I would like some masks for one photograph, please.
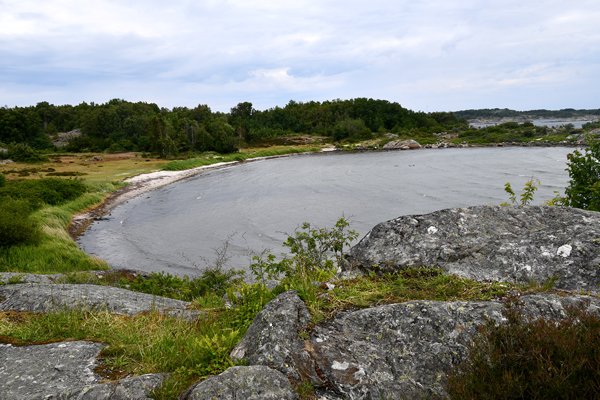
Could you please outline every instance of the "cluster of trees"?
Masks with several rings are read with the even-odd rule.
[[[166,156],[181,152],[210,150],[224,153],[235,151],[241,143],[254,143],[278,136],[293,134],[324,135],[336,140],[369,138],[374,132],[400,132],[417,129],[426,132],[442,131],[466,126],[465,122],[450,113],[425,113],[408,110],[397,103],[363,98],[358,99],[303,103],[291,101],[284,107],[276,107],[262,111],[254,109],[251,102],[243,102],[232,108],[229,113],[213,112],[207,105],[200,105],[194,108],[178,107],[171,109],[161,108],[155,104],[114,99],[104,104],[54,105],[44,102],[28,107],[0,108],[0,142],[5,144],[24,143],[36,149],[52,148],[51,138],[58,133],[81,129],[82,135],[70,141],[67,151],[121,151],[130,150],[151,152]]]

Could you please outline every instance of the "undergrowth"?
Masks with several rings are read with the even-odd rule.
[[[506,323],[498,324],[491,321],[480,327],[479,332],[470,348],[469,356],[449,377],[447,389],[451,399],[493,399],[600,399],[600,316],[586,312],[583,307],[568,309],[567,317],[559,321],[542,319],[533,320],[525,316],[518,304],[509,303],[505,311]]]

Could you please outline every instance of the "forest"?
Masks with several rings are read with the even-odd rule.
[[[466,122],[447,112],[427,113],[411,111],[394,102],[362,98],[347,100],[299,102],[291,101],[283,107],[276,107],[262,111],[256,110],[250,102],[239,103],[227,113],[212,111],[209,106],[162,108],[155,104],[114,99],[103,104],[55,105],[44,102],[28,107],[0,108],[0,143],[7,145],[18,143],[40,150],[53,148],[52,138],[60,132],[67,132],[77,129],[81,130],[81,135],[72,139],[64,150],[77,152],[86,151],[135,151],[150,152],[166,157],[188,152],[216,151],[222,153],[234,152],[242,144],[254,144],[268,139],[291,134],[299,134],[325,136],[337,141],[344,139],[369,139],[373,133],[382,132],[400,133],[413,130],[428,133],[466,126]]]

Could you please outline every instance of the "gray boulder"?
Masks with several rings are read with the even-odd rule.
[[[136,292],[114,287],[83,284],[15,284],[0,286],[0,310],[9,311],[19,311],[44,312],[75,308],[100,309],[119,314],[132,315],[143,312],[155,310],[172,315],[191,319],[198,315],[198,311],[188,310],[189,303],[182,301]]]
[[[569,208],[532,206],[519,207],[478,206],[468,208],[448,209],[422,215],[403,216],[377,225],[350,251],[344,269],[345,273],[376,271],[391,272],[407,267],[422,266],[439,267],[450,273],[478,280],[528,282],[532,280],[541,282],[556,278],[555,287],[572,290],[584,290],[598,292],[600,283],[600,213]]]
[[[412,139],[408,139],[410,140],[399,140],[391,141],[385,144],[383,147],[384,150],[407,150],[420,149],[422,146],[416,141]]]
[[[265,366],[244,366],[232,367],[219,375],[211,377],[193,386],[182,398],[184,400],[203,400],[207,399],[216,400],[233,400],[237,399],[252,400],[295,400],[298,398],[288,380],[282,373]]]
[[[251,365],[266,365],[285,374],[294,381],[298,381],[308,379],[320,384],[313,362],[305,346],[304,340],[300,338],[299,333],[306,330],[310,321],[310,315],[303,301],[297,296],[296,292],[288,291],[280,295],[267,304],[263,310],[257,315],[244,337],[232,351],[230,355],[232,359],[237,360],[245,359]]]
[[[49,396],[56,396],[65,391],[83,387],[97,382],[97,378],[93,370],[95,366],[97,356],[104,345],[85,341],[78,341],[41,345],[17,347],[10,345],[0,345],[0,399],[26,399],[45,398]]]

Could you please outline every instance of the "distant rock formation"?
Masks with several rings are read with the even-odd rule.
[[[412,139],[407,140],[396,140],[388,142],[383,147],[384,150],[407,150],[420,149],[422,146],[416,141]]]

